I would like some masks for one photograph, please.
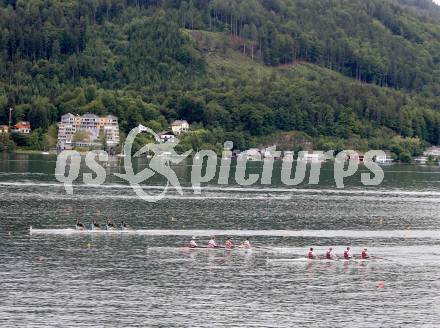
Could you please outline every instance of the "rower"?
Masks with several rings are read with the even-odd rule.
[[[240,247],[249,249],[251,248],[251,244],[249,238],[250,237],[247,237],[244,242],[241,243]]]
[[[343,254],[345,260],[346,258],[347,260],[352,258],[351,254],[350,253],[350,247],[347,247]]]
[[[219,247],[216,241],[216,237],[214,236],[212,236],[208,243],[208,248],[217,248]]]
[[[361,252],[361,259],[368,259],[370,258],[367,252],[367,248],[363,248],[365,249]]]
[[[79,219],[76,220],[76,225],[75,225],[77,230],[84,230],[85,228],[84,224],[81,223]]]
[[[335,260],[336,258],[336,257],[333,252],[333,249],[331,247],[326,251],[325,256],[325,258],[331,260]]]
[[[189,248],[197,248],[198,246],[195,240],[195,236],[193,236],[190,241],[189,244]]]
[[[316,254],[315,256],[314,249],[312,248],[310,248],[307,256],[309,259],[316,259]]]
[[[112,219],[107,219],[107,221],[106,226],[107,230],[114,229],[116,229],[116,225],[110,220]]]
[[[230,237],[227,237],[227,238],[224,245],[225,247],[225,249],[233,249],[235,246],[233,242]]]
[[[100,229],[100,227],[99,223],[96,222],[96,220],[93,220],[92,225],[92,230],[99,229]]]
[[[121,229],[124,230],[128,229],[129,228],[128,224],[127,224],[123,221],[122,220],[120,226],[121,224]]]

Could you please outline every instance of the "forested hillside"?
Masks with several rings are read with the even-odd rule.
[[[178,118],[187,119],[197,131],[184,139],[184,146],[219,148],[225,139],[233,140],[238,149],[264,144],[293,131],[303,131],[316,147],[340,149],[349,146],[360,149],[381,147],[391,149],[397,154],[412,155],[419,152],[424,143],[440,144],[440,9],[429,0],[94,0],[0,0],[0,124],[7,123],[9,108],[13,106],[13,121],[28,119],[36,130],[29,140],[15,140],[35,148],[52,146],[55,133],[53,125],[65,112],[79,113],[114,114],[120,118],[121,127],[126,132],[141,122],[159,131],[167,128],[171,120]]]

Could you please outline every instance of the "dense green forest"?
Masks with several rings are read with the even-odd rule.
[[[40,149],[53,146],[56,134],[54,123],[65,113],[95,113],[99,115],[110,113],[119,117],[121,128],[125,133],[140,123],[159,131],[166,129],[171,121],[178,118],[187,119],[192,125],[194,132],[184,138],[182,147],[207,147],[220,150],[223,140],[233,140],[238,149],[269,144],[291,137],[291,149],[304,147],[294,141],[298,131],[314,146],[323,149],[340,149],[348,147],[364,150],[371,148],[386,148],[403,157],[419,154],[425,144],[440,144],[440,8],[428,0],[94,0],[0,0],[0,125],[8,122],[9,108],[14,108],[12,121],[29,120],[34,130],[29,138],[14,138],[18,145]]]

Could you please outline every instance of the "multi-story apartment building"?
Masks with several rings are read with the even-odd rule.
[[[57,148],[61,150],[67,149],[71,149],[76,146],[79,147],[97,147],[102,146],[102,139],[103,137],[107,147],[113,147],[119,144],[119,127],[117,117],[110,115],[103,117],[88,113],[81,116],[69,113],[61,116],[61,122],[58,123],[58,139]],[[76,140],[75,136],[79,132],[85,132],[87,137]]]

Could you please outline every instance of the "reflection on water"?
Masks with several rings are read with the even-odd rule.
[[[112,177],[105,186],[94,187],[76,186],[74,195],[68,195],[53,177],[55,159],[49,156],[20,156],[0,159],[0,308],[0,325],[4,327],[19,326],[45,327],[52,326],[83,326],[130,327],[137,326],[186,327],[208,326],[213,327],[291,327],[295,326],[320,327],[437,326],[440,319],[440,265],[439,238],[401,236],[392,238],[383,231],[397,230],[426,232],[439,229],[440,213],[440,172],[439,168],[393,165],[386,168],[384,184],[377,188],[364,188],[353,180],[348,189],[335,190],[331,168],[327,166],[321,175],[323,184],[298,186],[308,191],[286,189],[283,185],[277,184],[263,189],[259,186],[237,190],[238,186],[220,187],[212,184],[203,189],[204,199],[195,198],[188,183],[187,167],[178,175],[187,187],[183,197],[173,193],[159,203],[149,203],[139,200],[127,185]],[[311,232],[288,236],[266,235],[252,236],[251,241],[264,249],[233,252],[186,249],[188,236],[108,235],[29,235],[28,228],[64,228],[72,225],[78,217],[85,223],[95,219],[102,222],[111,217],[116,223],[124,219],[136,228],[153,229],[202,229],[301,230]],[[356,254],[365,246],[369,252],[387,260],[367,262],[274,262],[270,260],[297,258],[304,255],[308,247],[314,246],[320,255],[331,245],[339,254],[349,244]],[[315,230],[351,230],[345,234],[319,233]],[[198,242],[205,245],[208,238],[200,236]],[[244,236],[233,236],[238,243]],[[146,190],[154,191],[153,186],[145,186]],[[221,243],[225,236],[218,236]]]

